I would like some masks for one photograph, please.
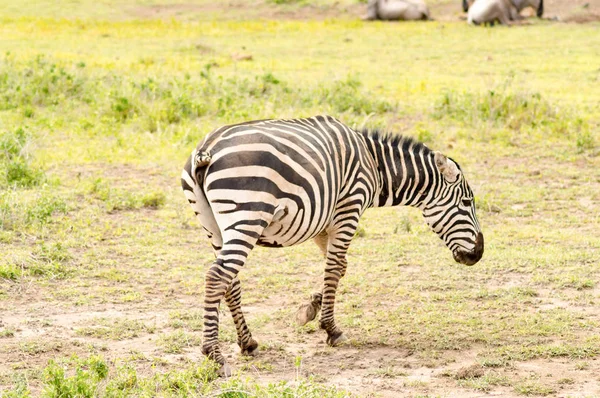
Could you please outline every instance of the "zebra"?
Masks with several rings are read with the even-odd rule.
[[[353,130],[332,116],[317,116],[308,118],[282,120],[260,120],[225,126],[212,131],[192,152],[183,170],[181,180],[183,191],[211,242],[216,259],[206,272],[205,285],[202,353],[220,365],[219,375],[230,376],[231,370],[218,346],[219,305],[224,297],[236,327],[238,344],[243,355],[254,355],[258,346],[247,325],[241,307],[241,286],[238,274],[255,245],[271,247],[293,246],[313,238],[325,257],[324,285],[321,292],[311,294],[311,301],[301,306],[295,319],[301,325],[314,320],[320,311],[320,327],[326,331],[328,344],[333,347],[344,342],[346,337],[334,321],[334,305],[336,290],[347,266],[346,253],[357,228],[360,217],[367,208],[403,205],[413,206],[420,209],[427,223],[445,243],[458,263],[473,265],[481,259],[484,249],[484,239],[475,211],[474,196],[458,164],[450,158],[410,138],[366,130]]]

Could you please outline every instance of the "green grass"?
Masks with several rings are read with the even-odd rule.
[[[42,397],[71,397],[90,398],[99,396],[112,397],[123,397],[132,395],[148,397],[152,396],[179,397],[212,395],[222,397],[244,397],[248,396],[267,397],[277,396],[286,397],[316,397],[337,398],[348,397],[346,393],[331,387],[325,387],[309,379],[300,378],[293,382],[284,382],[272,383],[262,386],[240,377],[223,380],[217,378],[215,365],[207,360],[194,364],[189,364],[177,370],[145,376],[140,374],[128,363],[113,364],[97,354],[84,358],[80,358],[76,356],[58,361],[51,360],[44,370],[42,380],[43,384]],[[3,397],[23,397],[32,396],[25,379],[16,378],[12,389],[3,392]]]
[[[12,329],[4,329],[0,330],[0,338],[14,337],[15,331]]]
[[[258,396],[344,396],[348,390],[360,396],[378,391],[389,380],[394,393],[437,396],[453,389],[511,395],[577,394],[584,380],[593,380],[599,351],[600,181],[600,93],[597,89],[600,40],[596,25],[556,24],[544,21],[506,29],[473,29],[459,22],[385,24],[361,22],[350,12],[332,19],[331,9],[357,6],[358,1],[256,2],[253,7],[206,9],[208,1],[155,1],[55,2],[38,0],[21,5],[0,0],[3,51],[0,55],[0,333],[0,386],[3,396],[193,396],[241,391]],[[328,348],[316,323],[297,328],[293,312],[321,283],[323,263],[319,249],[311,243],[283,250],[256,248],[241,275],[246,318],[260,346],[257,358],[242,358],[236,353],[236,333],[227,311],[223,310],[220,341],[237,374],[230,380],[216,380],[213,366],[202,360],[201,343],[204,271],[214,256],[182,194],[177,180],[187,156],[200,139],[216,126],[250,119],[306,116],[328,112],[355,127],[371,127],[410,135],[458,160],[471,183],[486,240],[484,259],[474,267],[459,267],[413,208],[368,210],[350,250],[348,272],[340,284],[336,319],[351,340],[347,347]],[[475,363],[483,376],[419,379],[422,367],[446,376]],[[559,363],[564,374],[534,377],[521,365]],[[146,13],[158,7],[164,18],[156,19]],[[369,379],[359,389],[351,380]],[[263,21],[261,14],[284,18]],[[244,62],[238,54],[253,56]]]
[[[201,309],[196,311],[188,311],[184,312],[180,311],[173,311],[169,316],[169,326],[176,329],[185,327],[186,328],[193,331],[201,331],[203,327],[203,319]]]
[[[0,164],[2,164],[3,173],[0,179],[0,186],[9,187],[13,186],[18,187],[27,187],[39,185],[43,182],[45,176],[43,171],[30,165],[29,158],[28,147],[31,141],[30,135],[22,128],[18,128],[13,132],[4,132],[0,137]]]
[[[134,210],[142,208],[146,208],[157,209],[163,206],[166,202],[166,198],[164,192],[156,191],[146,193],[142,192],[132,192],[125,190],[112,188],[110,184],[100,179],[93,181],[89,190],[89,193],[101,201],[105,203],[106,209],[109,213],[128,210]]]
[[[124,319],[95,318],[89,322],[93,325],[83,327],[76,330],[77,335],[83,336],[87,336],[104,339],[120,340],[138,337],[143,334],[154,333],[156,329],[154,326],[136,320]]]
[[[514,389],[519,395],[532,396],[547,396],[556,392],[554,388],[546,386],[542,384],[535,380],[526,380],[517,384]]]
[[[491,371],[492,372],[486,372],[482,377],[474,378],[470,378],[459,380],[458,383],[460,386],[471,389],[485,392],[492,391],[495,387],[500,386],[510,386],[511,382],[508,376],[499,374],[499,373]]]
[[[172,353],[170,354],[182,353],[184,348],[188,347],[192,347],[201,345],[201,338],[197,335],[192,335],[188,333],[181,331],[177,331],[172,333],[159,336],[159,345],[162,346],[165,353]]]

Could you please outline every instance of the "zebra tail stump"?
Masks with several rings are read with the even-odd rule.
[[[458,164],[451,159],[409,138],[382,134],[376,131],[355,131],[329,115],[303,119],[254,121],[221,127],[210,133],[191,154],[183,170],[181,180],[183,191],[212,245],[215,259],[206,272],[204,303],[202,352],[221,366],[221,376],[231,376],[231,369],[222,354],[218,343],[219,307],[224,298],[234,321],[241,353],[248,355],[255,354],[258,346],[247,325],[241,307],[242,288],[238,275],[254,246],[287,247],[313,239],[325,256],[325,267],[322,291],[312,294],[310,302],[300,307],[296,317],[299,325],[315,320],[320,311],[320,327],[326,331],[328,345],[340,345],[346,338],[334,321],[334,306],[337,287],[347,268],[346,253],[357,228],[360,217],[367,208],[374,207],[405,205],[419,208],[429,226],[444,242],[457,262],[471,266],[481,259],[484,249],[484,239],[476,215],[472,192]]]

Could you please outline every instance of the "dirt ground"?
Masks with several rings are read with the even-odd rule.
[[[296,342],[289,334],[290,328],[264,326],[253,330],[262,347],[256,359],[250,362],[239,355],[239,349],[235,343],[221,343],[228,361],[236,368],[256,376],[263,383],[291,380],[300,375],[339,387],[359,396],[388,397],[440,396],[470,398],[489,396],[511,397],[518,396],[512,387],[494,385],[490,393],[457,387],[456,379],[482,376],[484,371],[477,360],[477,355],[484,347],[476,347],[450,354],[442,364],[427,365],[409,350],[381,345],[354,347],[350,345],[330,349],[324,342],[324,333],[318,330]],[[136,337],[113,341],[77,335],[76,330],[97,318],[137,320],[155,326],[162,334],[174,330],[170,325],[170,313],[177,309],[198,307],[199,297],[174,293],[167,298],[158,293],[140,305],[107,304],[80,308],[59,308],[52,304],[46,304],[38,289],[32,286],[14,286],[20,290],[20,300],[12,302],[15,309],[3,314],[1,326],[17,329],[14,337],[2,339],[3,350],[0,354],[0,374],[17,369],[41,369],[56,355],[64,357],[74,354],[83,356],[91,350],[99,352],[108,358],[124,358],[134,355],[141,358],[161,358],[162,366],[168,367],[201,360],[202,355],[198,346],[187,347],[182,354],[166,354],[158,347],[158,333],[141,333]],[[562,389],[550,395],[560,397],[587,397],[600,395],[599,361],[595,358],[582,363],[583,371],[570,359],[555,358],[516,362],[503,372],[511,378],[524,379],[534,374],[538,383],[565,380]],[[295,304],[275,299],[268,302],[243,307],[249,319],[256,318],[275,309],[295,308]],[[142,376],[156,371],[155,365],[149,360],[143,360],[138,365],[138,374]],[[564,305],[550,297],[539,297],[537,308]],[[223,313],[223,326],[230,326],[231,321],[228,313]],[[589,317],[600,318],[598,309],[586,312]],[[293,364],[298,355],[303,359],[299,369]],[[600,288],[591,293],[598,297]],[[548,395],[532,393],[520,395]],[[33,389],[34,396],[41,392]]]

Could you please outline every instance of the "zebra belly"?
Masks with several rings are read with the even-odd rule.
[[[323,226],[316,225],[316,220],[313,220],[304,208],[294,209],[291,203],[286,206],[279,206],[270,224],[266,227],[257,243],[258,245],[268,247],[286,247],[301,243],[312,238],[322,231]]]
[[[207,196],[217,223],[222,234],[233,225],[256,224],[260,219],[267,224],[256,243],[261,246],[274,247],[280,247],[291,246],[309,240],[326,228],[330,211],[320,209],[323,213],[316,212],[312,214],[312,207],[307,207],[305,201],[299,201],[296,196],[292,199],[286,198],[276,198],[272,194],[262,191],[234,190],[225,190],[221,191],[209,190]]]

